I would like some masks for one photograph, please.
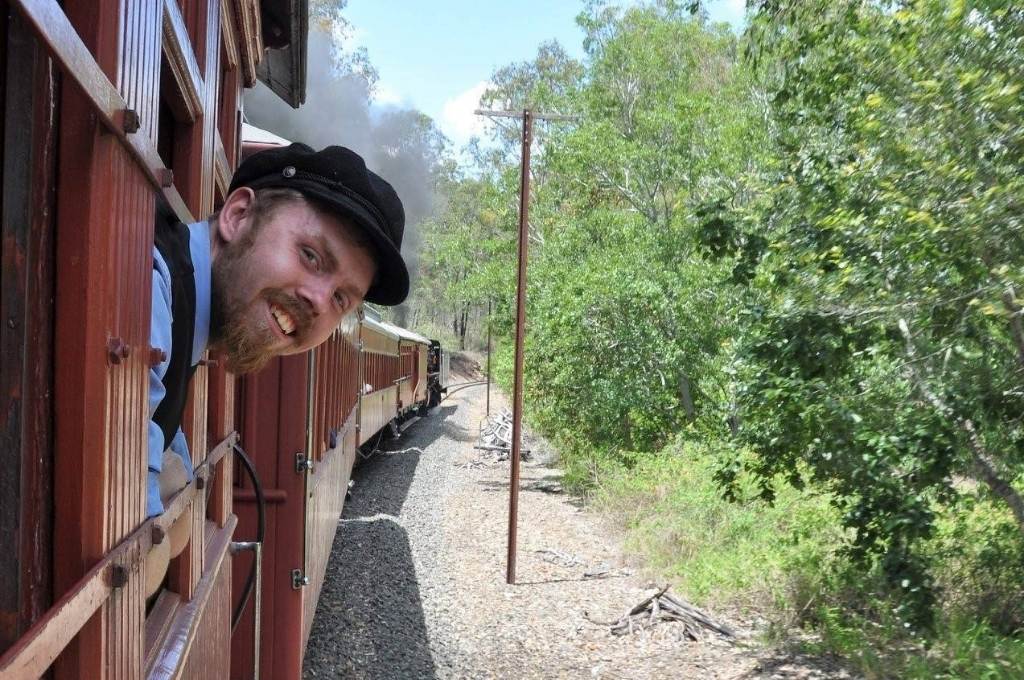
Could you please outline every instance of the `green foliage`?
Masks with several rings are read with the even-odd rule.
[[[556,44],[543,45],[534,60],[499,70],[485,102],[498,108],[530,106],[577,116],[573,124],[538,125],[532,176],[526,399],[528,414],[561,447],[569,481],[627,509],[637,545],[696,591],[775,592],[768,600],[823,634],[826,645],[855,659],[868,676],[885,677],[887,664],[913,677],[996,677],[1021,660],[1024,578],[1024,347],[1020,305],[1024,276],[1024,95],[1024,11],[1008,0],[762,0],[751,4],[752,26],[742,38],[702,21],[698,3],[662,1],[624,8],[592,0],[579,16],[587,58],[576,63]],[[450,179],[448,211],[429,230],[427,296],[477,308],[493,298],[501,380],[510,385],[518,177],[517,130],[495,127],[495,152],[476,151],[477,172]],[[768,565],[779,592],[751,579],[742,562],[753,557]]]
[[[596,502],[620,517],[628,529],[630,546],[648,556],[651,567],[673,579],[694,601],[721,606],[727,602],[738,603],[760,612],[784,609],[798,613],[820,592],[835,547],[842,539],[836,515],[826,495],[801,493],[787,488],[773,505],[760,499],[753,479],[748,476],[741,481],[742,497],[733,502],[723,500],[713,474],[723,453],[705,445],[675,442],[656,454],[642,454],[634,468],[611,476],[602,483]]]
[[[669,435],[685,425],[687,418],[681,403],[680,384],[683,379],[699,385],[701,377],[713,369],[706,364],[724,338],[722,326],[713,323],[700,334],[685,331],[694,318],[715,319],[722,300],[712,290],[702,289],[707,271],[697,263],[665,262],[659,251],[664,235],[652,230],[641,216],[607,212],[588,215],[585,221],[565,225],[550,238],[533,271],[535,285],[531,291],[529,392],[534,413],[543,427],[573,431],[589,444],[648,451],[661,449]]]
[[[902,594],[901,616],[914,627],[929,627],[935,590],[921,542],[933,534],[934,506],[955,502],[954,475],[974,477],[978,457],[964,420],[983,434],[979,442],[1002,476],[1021,466],[1023,381],[1001,292],[1020,283],[1022,223],[1016,204],[1021,194],[1022,100],[1017,94],[1024,70],[1021,11],[992,2],[969,7],[921,1],[893,7],[854,0],[831,2],[805,1],[763,3],[750,44],[772,104],[771,119],[780,163],[763,176],[771,207],[756,227],[757,265],[735,367],[744,435],[759,457],[743,466],[761,477],[767,498],[778,474],[792,478],[808,463],[816,480],[830,485],[855,536],[850,548],[857,560],[880,558],[891,587]],[[704,222],[709,246],[754,241],[752,226],[720,209]],[[729,486],[737,467],[725,465],[719,477]]]

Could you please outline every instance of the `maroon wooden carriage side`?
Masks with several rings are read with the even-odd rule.
[[[203,365],[197,372],[184,424],[196,470],[195,480],[171,500],[162,516],[145,520],[149,367],[160,351],[148,345],[154,226],[159,218],[189,222],[210,213],[222,199],[237,160],[240,90],[254,83],[263,51],[261,23],[270,23],[259,0],[15,0],[6,1],[0,19],[4,135],[2,184],[3,258],[0,346],[4,350],[3,399],[8,418],[3,425],[0,475],[0,678],[35,678],[48,673],[57,678],[228,677],[231,603],[229,546],[237,521],[232,508],[235,385],[219,366]],[[145,553],[184,512],[192,516],[192,539],[169,569],[167,586],[147,610],[142,590]],[[297,0],[273,5],[305,6]]]
[[[239,382],[242,440],[257,469],[266,505],[266,532],[264,541],[258,662],[266,676],[284,680],[301,677],[302,661],[356,452],[356,397],[358,388],[357,325],[354,319],[336,330],[327,342],[306,354],[277,358],[259,373],[243,377]],[[232,678],[251,677],[244,672],[254,664],[254,609],[244,615],[233,641],[232,654],[237,662]],[[234,490],[243,535],[255,536],[258,510],[255,491],[247,481]],[[236,597],[240,597],[242,584],[252,563],[245,557],[235,562]]]

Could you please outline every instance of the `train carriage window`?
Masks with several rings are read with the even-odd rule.
[[[195,93],[187,94],[189,76],[181,68],[189,60],[191,45],[164,31],[161,53],[158,118],[155,132],[157,152],[162,162],[171,172],[170,179],[194,217],[201,220],[209,212],[217,194],[204,192],[204,187],[212,176],[202,163],[202,133],[203,117],[195,102]],[[152,563],[159,566],[160,573],[152,575],[153,581],[150,587],[160,585],[149,601],[148,617],[169,618],[180,601],[189,599],[199,575],[201,561],[195,556],[205,542],[203,524],[192,519],[195,506],[190,506],[170,529],[165,558]],[[207,455],[209,433],[220,424],[212,422],[214,398],[208,385],[212,385],[206,369],[200,369],[190,383],[192,395],[181,425],[186,437],[192,465],[199,466]],[[163,201],[157,201],[156,230],[165,229],[179,219]],[[186,3],[181,12],[187,20],[189,7],[199,3]],[[194,42],[195,34],[190,31],[189,37]],[[212,484],[207,487],[207,494],[214,488]],[[170,59],[176,54],[174,66]]]
[[[173,171],[175,142],[175,131],[176,123],[172,112],[165,98],[161,97],[159,109],[157,144],[157,151],[165,166]]]

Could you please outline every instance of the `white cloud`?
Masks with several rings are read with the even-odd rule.
[[[467,90],[445,101],[442,108],[439,124],[441,129],[452,141],[457,148],[467,144],[473,135],[482,136],[485,130],[485,119],[481,116],[475,115],[474,112],[479,106],[480,97],[490,85],[487,81],[480,81]]]

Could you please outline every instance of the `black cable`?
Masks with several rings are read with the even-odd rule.
[[[256,542],[263,543],[265,532],[265,501],[262,488],[252,461],[237,443],[232,446],[236,454],[249,475],[253,485],[257,506],[257,531]],[[248,577],[239,603],[234,612],[231,629],[234,632],[251,595],[255,581],[257,565],[256,561],[257,555],[254,551],[252,567]]]

